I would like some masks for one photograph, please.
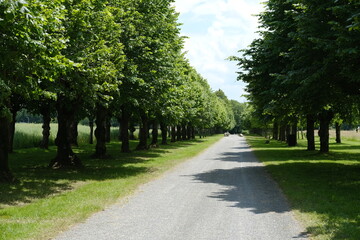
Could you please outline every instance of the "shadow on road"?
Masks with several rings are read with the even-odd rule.
[[[221,185],[221,191],[211,193],[210,198],[218,199],[220,201],[226,201],[232,203],[231,207],[236,207],[246,209],[256,214],[260,214],[272,212],[281,213],[290,211],[288,205],[281,192],[274,181],[269,178],[263,167],[259,167],[242,167],[230,169],[218,169],[207,172],[197,174],[192,176],[195,180],[204,183],[209,183]]]

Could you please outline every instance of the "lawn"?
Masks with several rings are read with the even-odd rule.
[[[318,240],[339,239],[356,240],[360,240],[360,135],[344,132],[343,144],[336,144],[334,139],[331,139],[330,148],[330,153],[326,154],[322,154],[317,151],[306,151],[306,140],[300,140],[297,147],[289,147],[285,144],[277,141],[272,141],[267,145],[263,137],[247,136],[247,141],[254,150],[257,157],[265,164],[268,171],[279,184],[287,197],[298,218],[311,235],[311,239]]]
[[[36,148],[17,149],[15,153],[10,155],[10,163],[13,174],[19,179],[21,183],[10,185],[0,183],[0,239],[48,239],[67,229],[72,225],[82,221],[94,213],[103,209],[136,191],[137,187],[159,176],[167,170],[197,154],[219,140],[223,136],[217,135],[208,138],[174,143],[145,151],[135,151],[131,153],[120,153],[120,142],[114,142],[107,145],[108,152],[112,157],[108,159],[93,159],[89,157],[94,151],[94,145],[86,144],[74,149],[86,167],[82,170],[52,170],[47,168],[48,163],[55,156],[56,150],[52,145],[48,151]],[[137,142],[131,141],[131,149],[135,148]]]

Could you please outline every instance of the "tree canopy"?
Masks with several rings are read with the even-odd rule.
[[[14,132],[16,115],[20,109],[25,108],[31,112],[41,114],[44,121],[43,130],[44,138],[48,137],[50,128],[50,116],[57,116],[58,129],[55,143],[57,147],[57,157],[51,160],[49,166],[53,168],[76,167],[83,167],[82,162],[71,149],[75,142],[77,125],[80,119],[87,117],[96,123],[95,135],[97,140],[94,157],[99,158],[106,157],[106,130],[111,118],[116,118],[120,122],[122,147],[120,151],[129,152],[129,131],[135,123],[140,126],[140,132],[138,149],[149,148],[148,139],[149,126],[153,128],[153,139],[152,144],[156,145],[157,126],[160,125],[163,139],[162,143],[166,144],[166,132],[169,126],[181,139],[193,138],[196,132],[201,136],[208,132],[221,132],[233,129],[236,124],[232,103],[221,90],[214,92],[204,78],[190,65],[183,52],[184,37],[180,35],[180,26],[178,16],[172,4],[174,0],[156,1],[120,0],[0,0],[0,27],[1,31],[0,46],[0,133],[0,179],[11,181],[12,177],[8,164],[8,152],[12,144],[11,138]]]
[[[280,125],[295,124],[299,118],[308,118],[308,133],[314,132],[314,123],[317,119],[320,123],[319,135],[321,140],[320,151],[325,152],[329,151],[329,125],[335,114],[339,114],[343,119],[349,119],[351,115],[355,114],[353,105],[358,105],[359,85],[359,72],[357,67],[360,53],[357,41],[360,35],[358,21],[359,4],[355,1],[330,1],[294,0],[288,1],[270,0],[265,3],[266,7],[265,11],[259,15],[260,27],[260,38],[254,40],[249,48],[241,50],[242,56],[231,58],[238,61],[240,70],[238,79],[247,83],[248,98],[262,118]],[[313,134],[308,136],[309,143],[308,150],[314,150]]]

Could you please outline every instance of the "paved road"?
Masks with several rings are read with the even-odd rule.
[[[60,235],[56,240],[82,240],[123,240],[255,240],[275,240],[306,239],[304,231],[294,219],[284,198],[277,186],[264,171],[264,167],[256,159],[243,138],[236,136],[226,137],[198,156],[182,164],[155,181],[145,185],[125,203],[120,203],[94,215],[85,222]]]

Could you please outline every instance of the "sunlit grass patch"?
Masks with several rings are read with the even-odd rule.
[[[331,239],[336,239],[359,240],[360,234],[360,142],[351,140],[344,138],[343,144],[336,144],[333,138],[331,139],[330,152],[327,154],[322,154],[317,151],[306,151],[306,141],[302,139],[297,147],[288,147],[285,143],[281,143],[277,141],[271,141],[270,144],[265,144],[264,138],[251,136],[247,136],[247,140],[254,150],[257,157],[265,164],[267,169],[279,184],[288,198],[294,210],[298,213],[297,215],[312,236],[312,239],[320,240]]]

